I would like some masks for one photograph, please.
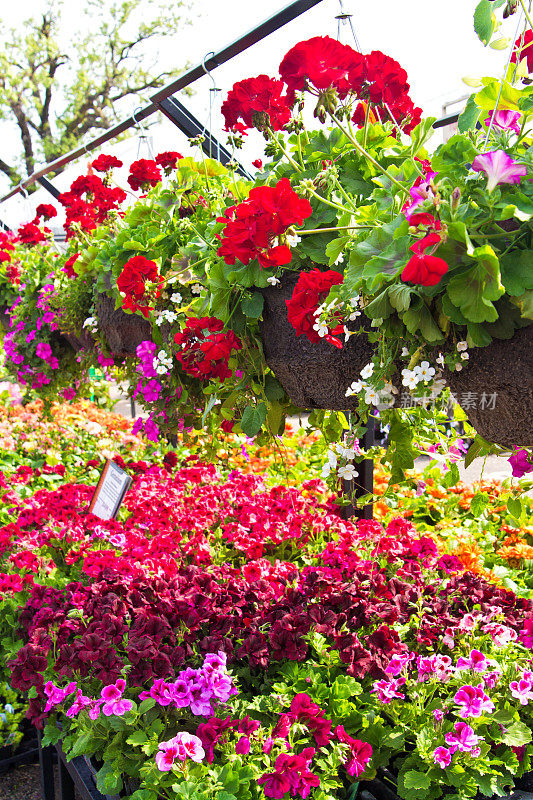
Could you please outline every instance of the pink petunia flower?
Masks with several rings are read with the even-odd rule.
[[[492,118],[492,127],[503,130],[513,130],[518,136],[520,133],[520,120],[522,116],[520,112],[507,109],[499,109],[494,112],[494,110],[490,111],[488,117],[484,121],[486,126],[489,126]]]
[[[505,183],[512,184],[518,184],[527,173],[527,167],[520,164],[509,156],[502,150],[497,150],[476,156],[472,164],[472,169],[477,172],[485,172],[488,178],[487,187],[488,193],[492,192],[497,185]]]

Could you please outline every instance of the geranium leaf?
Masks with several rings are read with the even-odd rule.
[[[505,288],[508,294],[517,296],[522,294],[527,290],[533,290],[533,252],[530,250],[521,250],[521,251],[510,253],[505,255],[500,259],[501,281]]]
[[[475,129],[476,125],[480,116],[481,112],[475,101],[474,95],[471,95],[468,99],[464,109],[459,116],[458,125],[458,130],[461,134],[471,129]]]
[[[525,745],[532,741],[532,734],[530,728],[520,721],[517,721],[512,724],[502,736],[502,741],[509,746],[517,747]]]
[[[480,0],[474,12],[474,28],[478,37],[483,44],[487,46],[496,27],[496,18],[493,13],[491,1],[487,0]]]
[[[433,169],[439,173],[438,178],[446,176],[450,178],[455,182],[464,182],[468,174],[470,165],[478,153],[477,150],[469,138],[463,134],[457,134],[449,138],[447,142],[440,146],[432,157],[431,162]]]
[[[267,412],[267,405],[263,402],[255,406],[247,406],[244,410],[240,424],[241,429],[246,436],[255,437],[260,430],[266,418]]]
[[[260,317],[263,310],[264,300],[263,296],[258,292],[254,292],[253,294],[244,298],[241,304],[242,311],[248,318],[257,319]]]
[[[533,320],[533,291],[528,291],[516,298],[516,303],[520,309],[522,317],[528,319]]]
[[[428,775],[419,771],[411,770],[404,775],[403,778],[404,786],[409,789],[427,789],[430,785],[430,779]]]
[[[498,317],[498,313],[492,301],[496,300],[504,294],[505,289],[500,280],[499,260],[490,245],[484,245],[475,249],[471,257],[477,261],[477,266],[450,279],[447,289],[448,296],[454,305],[458,307],[464,316],[472,322],[494,322]]]

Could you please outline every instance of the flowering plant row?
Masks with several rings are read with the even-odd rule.
[[[104,762],[98,777],[100,790],[140,798],[209,797],[222,790],[234,797],[337,797],[354,782],[388,770],[403,798],[438,797],[446,786],[461,797],[474,796],[479,785],[489,794],[500,791],[529,767],[531,602],[466,571],[458,557],[443,555],[430,536],[420,536],[408,522],[396,517],[384,529],[376,522],[349,523],[339,520],[319,481],[310,481],[302,490],[265,486],[260,478],[235,472],[222,482],[213,467],[198,464],[172,472],[171,459],[165,468],[130,462],[136,476],[119,521],[104,522],[84,512],[93,489],[81,484],[36,492],[0,531],[3,569],[0,620],[6,675],[18,691],[30,694],[30,716],[72,755],[87,753]]]

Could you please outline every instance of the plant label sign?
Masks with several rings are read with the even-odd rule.
[[[115,518],[122,503],[125,495],[132,481],[131,477],[115,463],[108,458],[97,485],[88,509],[92,513],[104,520]]]

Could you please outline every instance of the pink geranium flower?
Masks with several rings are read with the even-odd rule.
[[[125,679],[119,679],[116,683],[104,687],[101,692],[101,697],[103,701],[102,712],[105,716],[121,716],[128,712],[132,708],[133,704],[130,700],[126,700],[122,697],[125,687]]]
[[[479,650],[473,649],[468,657],[460,657],[457,662],[457,670],[472,670],[478,672],[483,672],[487,670],[489,666],[489,662],[485,655],[480,652]]]
[[[435,763],[439,765],[443,769],[450,765],[451,761],[452,753],[450,749],[440,746],[435,749],[433,755]]]
[[[472,164],[472,169],[477,172],[485,172],[487,176],[488,180],[486,189],[489,193],[493,191],[496,186],[503,183],[514,184],[520,183],[522,177],[527,174],[527,167],[520,164],[505,153],[505,150],[497,150],[476,156]]]
[[[483,741],[483,737],[477,736],[469,725],[463,722],[459,722],[454,724],[455,732],[450,732],[445,735],[445,741],[450,747],[450,753],[453,754],[458,750],[462,752],[472,752],[476,747],[480,741]]]
[[[454,696],[454,700],[460,707],[459,712],[459,716],[464,717],[477,717],[481,716],[485,713],[491,713],[494,709],[494,704],[485,692],[481,686],[464,685]]]

